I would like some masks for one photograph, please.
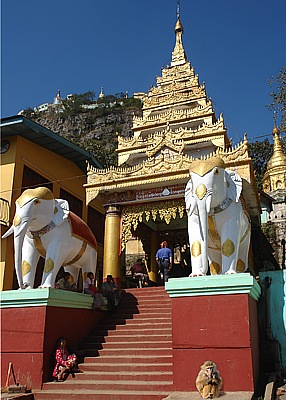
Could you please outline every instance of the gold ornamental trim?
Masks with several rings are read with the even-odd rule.
[[[173,109],[154,115],[149,115],[146,117],[133,116],[133,129],[142,127],[143,128],[169,122],[170,121],[176,121],[185,119],[189,119],[201,116],[205,116],[214,113],[211,102],[207,102],[209,103],[205,106],[200,106],[199,104],[196,108],[190,109],[183,109],[177,110]]]
[[[145,216],[146,221],[152,220],[155,222],[158,217],[168,225],[169,225],[172,219],[183,218],[186,212],[184,199],[179,199],[177,200],[172,200],[159,202],[149,203],[145,203],[135,206],[123,207],[121,216],[122,220],[122,236],[121,240],[122,246],[122,250],[124,250],[128,240],[133,237],[132,232],[135,232],[138,226],[139,222],[142,222]]]
[[[157,158],[152,157],[132,167],[112,167],[103,170],[95,168],[90,165],[88,166],[87,181],[85,185],[87,198],[87,203],[97,197],[100,192],[109,191],[117,191],[148,185],[156,184],[156,186],[169,181],[175,182],[184,181],[189,178],[189,171],[194,161],[193,157],[182,154],[176,154],[169,158],[162,155]],[[216,157],[220,157],[224,162],[227,168],[233,168],[237,166],[244,165],[251,162],[248,151],[248,143],[246,139],[235,147],[225,151],[219,149],[214,153],[202,159],[207,160]],[[245,179],[250,179],[251,177],[245,175]]]
[[[219,264],[213,261],[212,261],[210,265],[210,269],[211,275],[215,275],[220,274],[221,270],[221,268]]]
[[[237,272],[244,272],[245,268],[245,263],[240,259],[238,259],[236,269]]]
[[[200,255],[201,255],[201,244],[197,239],[196,241],[192,243],[191,248],[191,252],[192,256],[196,258],[197,257]]]
[[[63,266],[73,265],[75,263],[81,258],[85,251],[87,246],[87,242],[84,241],[82,244],[81,248],[76,256],[70,261],[62,265],[65,265]]]
[[[45,262],[44,268],[44,272],[47,273],[51,272],[54,268],[54,261],[49,257]]]
[[[31,268],[31,266],[29,262],[25,260],[22,263],[22,274],[23,276],[30,272]]]
[[[199,200],[202,200],[206,194],[207,190],[206,186],[203,184],[199,184],[195,191],[196,194]]]
[[[222,254],[227,257],[229,257],[233,254],[235,250],[235,246],[232,240],[228,238],[223,244],[222,247]]]
[[[173,130],[170,129],[169,124],[163,129],[154,133],[145,139],[140,136],[129,138],[123,138],[118,135],[118,147],[117,151],[119,154],[124,151],[132,153],[137,153],[139,150],[147,148],[151,141],[155,142],[159,142],[168,135],[167,137],[169,141],[174,142],[181,140],[184,140],[185,144],[194,144],[203,140],[218,139],[218,133],[220,136],[226,132],[222,115],[220,115],[219,119],[215,122],[211,124],[204,123],[196,128],[194,129],[181,127],[177,129]],[[142,127],[143,130],[148,128]]]

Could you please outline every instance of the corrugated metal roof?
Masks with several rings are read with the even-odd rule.
[[[91,154],[58,135],[46,128],[23,116],[13,116],[1,119],[1,137],[19,135],[71,161],[78,165],[79,168],[84,172],[86,172],[86,160],[95,167],[98,168],[103,168]]]

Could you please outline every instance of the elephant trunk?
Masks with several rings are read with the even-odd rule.
[[[22,250],[24,239],[28,226],[28,218],[25,222],[25,219],[18,227],[14,227],[14,246],[15,262],[15,266],[16,274],[19,286],[19,289],[24,289],[25,287],[23,280],[22,267]]]
[[[210,196],[207,200],[205,199],[201,201],[198,201],[197,205],[200,229],[202,231],[200,232],[201,238],[201,245],[202,265],[203,273],[206,274],[208,269],[208,215],[210,204]]]

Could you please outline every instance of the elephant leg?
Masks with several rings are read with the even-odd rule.
[[[250,242],[250,230],[249,230],[246,236],[240,244],[239,247],[238,258],[236,267],[236,271],[239,272],[244,272],[248,267],[248,257]]]
[[[202,246],[201,242],[202,242],[200,229],[199,224],[193,222],[190,224],[189,222],[189,237],[191,256],[192,270],[191,277],[197,276],[206,275],[207,271],[203,268],[202,257],[203,257],[202,250]]]
[[[236,268],[238,256],[239,246],[239,231],[240,227],[238,225],[240,221],[231,221],[233,222],[222,227],[221,238],[222,265],[222,274],[233,274],[237,273]]]
[[[29,240],[25,240],[23,245],[22,256],[22,271],[23,281],[25,288],[30,289],[34,288],[34,283],[37,265],[40,257],[40,255],[33,244],[33,242]]]
[[[53,244],[51,247],[47,249],[45,262],[42,280],[40,288],[50,287],[55,288],[55,280],[58,272],[60,268],[63,264],[65,260],[67,255],[64,250],[65,248],[63,243],[59,242]]]
[[[216,275],[221,274],[222,270],[222,262],[221,251],[208,248],[209,259],[209,263],[210,271],[211,275]]]

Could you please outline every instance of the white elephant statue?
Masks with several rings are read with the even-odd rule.
[[[211,275],[222,274],[232,274],[245,271],[248,266],[248,254],[250,243],[250,219],[240,199],[242,188],[242,179],[236,172],[225,169],[225,162],[219,156],[204,160],[195,160],[192,164],[190,171],[190,178],[185,189],[185,199],[188,216],[188,227],[192,266],[192,276],[206,275],[209,267]]]
[[[14,231],[14,244],[15,266],[19,289],[33,288],[38,261],[40,256],[45,257],[45,262],[42,280],[40,287],[54,288],[56,276],[61,266],[64,266],[67,271],[71,273],[75,280],[78,273],[78,269],[82,268],[83,277],[89,272],[95,273],[97,261],[96,240],[92,232],[85,222],[73,213],[69,211],[69,206],[66,200],[58,199],[54,199],[53,193],[48,189],[44,187],[37,187],[39,188],[25,190],[16,201],[16,213],[11,227],[3,236],[4,239]]]

